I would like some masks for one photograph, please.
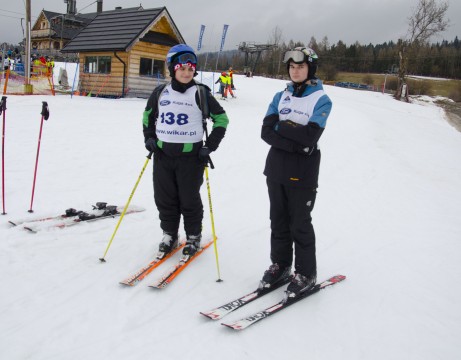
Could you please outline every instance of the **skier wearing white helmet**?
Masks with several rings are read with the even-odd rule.
[[[284,53],[284,58],[291,81],[284,90],[275,94],[263,121],[261,135],[262,139],[271,146],[267,157],[264,171],[268,188],[270,204],[271,236],[271,246],[270,257],[272,264],[265,272],[260,283],[260,288],[268,288],[282,281],[289,281],[286,298],[293,298],[315,285],[317,272],[315,238],[311,215],[316,198],[321,154],[317,143],[323,132],[332,107],[331,99],[325,94],[321,81],[314,77],[317,69],[318,56],[311,48],[297,47]],[[295,274],[291,275],[293,261]]]

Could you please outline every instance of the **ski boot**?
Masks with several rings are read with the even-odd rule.
[[[169,253],[175,248],[178,246],[178,234],[172,234],[165,232],[164,232],[162,240],[159,245],[159,250],[157,256],[157,258],[162,258]]]
[[[289,284],[286,291],[285,301],[296,298],[297,297],[304,292],[311,289],[315,286],[316,282],[316,273],[309,276],[305,276],[297,272]]]
[[[275,263],[270,266],[268,270],[265,271],[262,279],[260,282],[258,289],[260,290],[270,288],[274,284],[287,279],[291,274],[291,267],[280,267],[280,264]]]
[[[183,255],[191,257],[192,256],[200,249],[201,234],[197,234],[199,235],[187,235],[187,238],[185,246],[183,250]]]

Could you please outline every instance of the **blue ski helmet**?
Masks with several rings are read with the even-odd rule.
[[[172,47],[168,52],[166,58],[167,66],[169,70],[171,77],[174,77],[174,66],[179,63],[184,64],[189,62],[195,65],[197,64],[197,58],[195,53],[193,49],[189,46],[185,44],[179,44]],[[196,73],[194,76],[198,74]]]
[[[307,63],[309,69],[308,76],[308,80],[315,78],[315,74],[317,69],[318,56],[313,49],[305,47],[297,47],[293,49],[288,51],[284,55],[283,62],[287,64],[287,72],[289,68],[290,60],[297,64]]]

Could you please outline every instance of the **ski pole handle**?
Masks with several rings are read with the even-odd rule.
[[[6,109],[6,101],[7,97],[6,96],[2,96],[0,104],[0,116]]]
[[[43,116],[44,120],[48,120],[50,114],[49,113],[49,109],[48,105],[46,101],[43,101],[42,104],[42,108],[41,115]]]

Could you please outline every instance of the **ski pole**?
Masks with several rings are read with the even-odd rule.
[[[215,231],[214,220],[214,218],[212,206],[211,193],[209,180],[208,171],[208,166],[205,166],[206,184],[207,184],[208,196],[210,212],[211,223],[214,248],[216,261],[218,277],[217,282],[222,282],[223,280],[221,279],[218,253],[217,244],[217,239]]]
[[[130,203],[139,183],[148,164],[149,160],[151,160],[153,152],[150,152],[148,155],[140,174],[139,175],[135,185],[130,195],[121,215],[119,220],[111,237],[104,253],[103,257],[98,259],[102,262],[106,262],[105,257],[110,247],[123,218],[128,208]]]
[[[2,215],[6,215],[5,206],[5,184],[4,157],[5,134],[6,118],[5,119],[6,114],[6,103],[7,97],[3,96],[0,103],[0,116],[3,112],[3,116],[2,137],[2,198],[3,210]]]
[[[32,207],[33,207],[33,203],[35,190],[36,179],[38,164],[39,155],[41,142],[41,138],[43,125],[43,120],[48,120],[49,116],[49,110],[47,102],[43,101],[42,103],[41,122],[38,141],[38,145],[36,157],[36,161],[34,173],[32,192],[31,199],[30,208],[27,212],[31,213],[33,212]]]

